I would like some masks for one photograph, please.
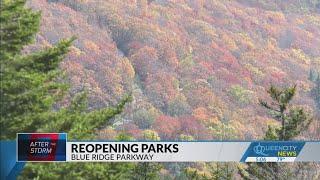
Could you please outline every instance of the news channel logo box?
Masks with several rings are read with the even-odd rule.
[[[17,133],[17,161],[31,161],[35,162],[54,161],[66,161],[66,151],[67,133]]]
[[[304,146],[306,142],[296,141],[284,141],[286,142],[278,141],[279,142],[273,141],[261,141],[259,142],[252,142],[249,147],[246,153],[245,152],[245,157],[297,157]]]

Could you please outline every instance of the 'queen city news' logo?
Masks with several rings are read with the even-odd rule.
[[[253,142],[251,145],[253,151],[250,154],[256,157],[297,157],[299,153],[304,145],[304,142],[291,141],[283,142],[279,141],[281,142]]]
[[[17,136],[17,145],[18,161],[65,161],[66,159],[66,134],[64,133],[18,133]]]
[[[295,158],[299,156],[300,151],[301,151],[305,144],[305,142],[301,141],[254,141],[253,143],[252,141],[242,157],[240,161],[243,162],[292,162],[296,159]]]

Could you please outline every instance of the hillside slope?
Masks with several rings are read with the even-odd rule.
[[[103,138],[113,138],[110,134],[125,130],[136,138],[141,138],[141,129],[152,129],[158,132],[161,138],[166,139],[192,138],[197,139],[260,139],[268,124],[276,124],[258,104],[258,99],[268,99],[266,89],[272,84],[283,87],[296,83],[299,91],[294,103],[314,112],[318,111],[310,92],[315,84],[308,79],[310,70],[320,72],[320,5],[315,1],[310,0],[302,6],[298,1],[291,0],[280,3],[266,3],[262,1],[208,1],[202,0],[196,3],[191,0],[128,0],[106,1],[70,0],[29,0],[28,5],[34,9],[42,11],[41,31],[37,39],[37,46],[26,48],[30,50],[44,46],[49,46],[61,39],[74,35],[78,38],[70,54],[60,67],[65,69],[72,86],[71,95],[84,89],[90,92],[90,108],[97,108],[116,103],[124,94],[132,92],[135,100],[123,116],[116,119],[113,127],[100,131],[109,133],[99,136]],[[308,139],[320,139],[319,122],[314,123],[308,134]]]

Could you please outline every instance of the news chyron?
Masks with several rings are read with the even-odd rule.
[[[40,162],[53,161],[66,161],[66,151],[67,133],[17,133],[17,161],[21,162],[22,161]]]
[[[19,133],[17,136],[17,161],[46,162],[139,162],[320,162],[320,153],[319,155],[320,143],[317,141],[227,141],[67,141],[67,133]]]

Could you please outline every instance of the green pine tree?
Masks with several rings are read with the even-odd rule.
[[[110,119],[122,111],[126,103],[131,100],[131,96],[127,96],[122,99],[117,106],[93,111],[88,111],[87,106],[87,100],[85,92],[76,95],[71,102],[70,106],[58,109],[53,109],[53,107],[68,91],[68,85],[63,80],[62,71],[58,69],[59,64],[67,53],[71,45],[75,38],[60,41],[57,45],[38,52],[25,55],[21,52],[24,47],[34,41],[35,35],[39,29],[40,13],[25,7],[25,0],[0,0],[0,28],[1,48],[0,55],[1,71],[0,69],[1,80],[1,87],[0,91],[1,95],[1,139],[15,139],[17,132],[68,132],[68,139],[90,139],[95,137],[95,130],[102,127],[107,124]],[[87,163],[28,163],[19,178],[24,179],[118,179],[126,179],[131,176],[130,169],[133,169],[134,164],[124,163],[113,164]]]
[[[185,168],[184,170],[184,174],[186,178],[186,179],[195,180],[208,180],[207,176],[203,174],[200,174],[197,169],[191,168]]]
[[[234,175],[234,169],[232,167],[232,163],[223,163],[217,162],[219,163],[213,163],[209,164],[210,176],[209,180],[229,180],[234,179],[233,173]]]
[[[1,29],[0,33],[1,39],[0,43],[1,47],[0,56],[1,62],[6,61],[10,61],[14,56],[19,55],[21,51],[24,46],[33,42],[35,34],[39,30],[39,26],[40,12],[34,12],[24,7],[25,1],[23,0],[1,0],[0,12],[0,17]]]
[[[234,176],[234,172],[235,168],[232,166],[235,164],[231,163],[223,163],[219,162],[217,163],[206,163],[206,168],[205,166],[206,172],[207,173],[201,172],[199,172],[199,170],[193,168],[189,168],[189,167],[184,169],[184,173],[187,179],[198,180],[230,180],[235,178]]]
[[[279,89],[273,86],[271,86],[268,92],[273,101],[270,103],[260,100],[260,104],[267,109],[268,109],[275,119],[281,122],[281,127],[273,127],[269,126],[268,130],[264,139],[267,140],[281,140],[283,141],[292,139],[308,128],[312,120],[303,108],[295,107],[290,107],[290,102],[293,98],[296,93],[296,86],[288,87],[290,88]]]
[[[158,163],[153,163],[143,162],[141,163],[137,163],[137,164],[133,170],[132,177],[132,179],[137,180],[153,180],[160,179],[159,176],[159,172],[162,168],[162,166]]]
[[[49,96],[48,92],[62,86],[62,84],[54,83],[43,83],[54,79],[56,74],[55,67],[65,53],[72,40],[62,42],[55,47],[47,51],[43,51],[36,54],[21,56],[22,48],[33,41],[35,34],[39,28],[39,22],[40,14],[29,10],[24,7],[25,2],[20,0],[18,1],[7,1],[1,0],[1,12],[0,17],[1,29],[0,33],[1,43],[0,59],[1,67],[1,127],[6,127],[1,130],[1,139],[14,139],[17,132],[29,132],[36,129],[32,129],[39,124],[32,118],[38,113],[44,112],[48,110],[50,101],[58,96]],[[43,60],[45,57],[55,55],[55,58]],[[32,119],[29,121],[26,119]]]
[[[162,168],[162,166],[160,163],[142,162],[138,162],[133,171],[133,174],[132,179],[137,180],[151,180],[160,179],[159,177],[159,173]],[[143,136],[144,140],[157,141],[161,140],[160,139],[160,138],[156,132],[151,130],[146,130],[143,132]]]
[[[290,103],[296,93],[296,86],[294,86],[282,89],[279,89],[273,86],[271,86],[268,91],[269,94],[273,101],[270,103],[260,100],[260,104],[264,107],[270,111],[274,118],[280,122],[280,127],[275,127],[269,126],[264,138],[266,140],[280,140],[282,141],[291,140],[297,136],[302,132],[308,128],[312,120],[303,108],[293,107],[290,106]],[[291,168],[285,165],[279,165],[279,163],[247,163],[247,168],[239,167],[239,174],[245,179],[288,179],[293,178],[293,174]]]

